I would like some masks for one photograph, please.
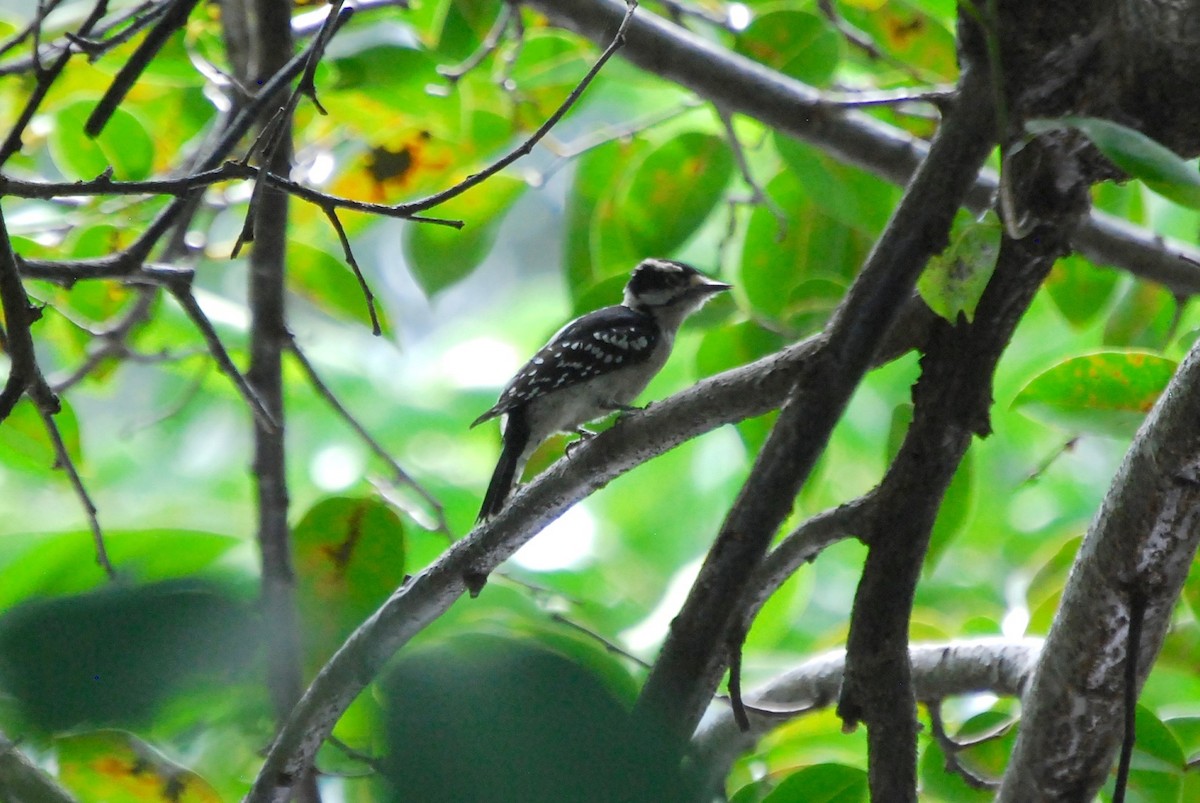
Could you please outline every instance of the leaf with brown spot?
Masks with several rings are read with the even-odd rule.
[[[114,730],[103,730],[63,737],[55,740],[59,781],[83,800],[102,800],[106,803],[220,803],[220,796],[202,777],[170,760],[130,733]]]
[[[1032,379],[1018,394],[1013,403],[1015,408],[1035,419],[1056,425],[1074,433],[1091,433],[1124,437],[1131,436],[1169,382],[1177,366],[1176,362],[1152,353],[1136,351],[1107,351],[1073,357],[1062,361]]]
[[[293,535],[297,581],[297,603],[302,620],[307,662],[311,670],[317,668],[357,625],[373,612],[403,580],[405,573],[405,545],[403,525],[398,515],[382,502],[369,498],[336,497],[323,500],[311,508],[294,528]]]

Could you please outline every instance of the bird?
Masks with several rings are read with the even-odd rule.
[[[621,303],[589,312],[565,325],[506,383],[496,404],[477,418],[470,428],[502,415],[502,450],[483,499],[477,522],[485,521],[500,512],[515,487],[530,456],[548,437],[561,432],[592,436],[582,425],[616,412],[638,409],[630,406],[666,362],[681,323],[714,296],[730,289],[731,285],[710,278],[686,263],[651,257],[638,263],[625,287]]]

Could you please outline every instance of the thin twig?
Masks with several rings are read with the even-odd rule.
[[[63,379],[52,382],[51,387],[57,393],[61,393],[83,380],[107,360],[134,357],[126,341],[134,329],[148,317],[157,294],[154,289],[146,287],[138,289],[139,297],[119,321],[105,330],[92,333],[94,337],[101,341],[101,346],[91,351],[80,365]]]
[[[513,16],[514,10],[514,4],[506,0],[502,5],[493,24],[479,46],[466,60],[455,66],[437,66],[437,72],[453,84],[457,82],[474,69],[486,58],[496,50],[504,33],[507,29]]]
[[[426,198],[394,207],[408,214],[424,211],[458,196],[481,183],[532,151],[533,147],[552,129],[575,104],[608,60],[623,46],[629,25],[638,6],[637,0],[626,0],[627,10],[612,40],[597,60],[563,102],[532,135],[510,152],[479,172],[471,175],[454,186]]]
[[[558,612],[552,612],[549,617],[554,621],[580,632],[603,646],[606,651],[630,661],[644,669],[649,669],[652,664],[631,653],[619,645],[605,637],[596,631],[577,622]]]
[[[415,480],[366,429],[342,403],[324,382],[293,338],[289,338],[286,347],[296,360],[316,392],[360,438],[374,454],[387,464],[391,470],[394,481],[414,490],[434,512],[437,523],[436,530],[449,533],[449,529],[441,503]]]
[[[715,111],[726,132],[726,138],[743,179],[750,189],[751,193],[750,203],[764,206],[775,218],[777,226],[776,241],[781,243],[787,235],[788,223],[786,214],[779,206],[763,189],[753,175],[741,143],[733,126],[732,114],[718,106],[714,106]]]
[[[84,130],[91,138],[98,136],[134,84],[173,33],[184,26],[198,0],[171,0],[168,7],[134,52],[122,66],[86,121]]]
[[[653,0],[658,4],[667,9],[669,15],[678,25],[684,18],[691,17],[716,26],[730,32],[735,32],[727,16],[723,16],[678,0]]]
[[[372,333],[376,336],[383,334],[375,302],[375,297],[355,257],[348,237],[338,215],[335,207],[327,206],[322,208],[338,236],[346,260],[357,280],[364,297],[372,326]]]
[[[39,405],[37,409],[52,443],[56,457],[56,466],[66,472],[73,489],[84,510],[92,536],[96,555],[96,561],[111,581],[116,579],[117,573],[108,556],[102,530],[99,523],[97,508],[86,489],[70,455],[51,412]]]
[[[233,382],[240,395],[250,408],[255,418],[264,428],[275,429],[279,425],[266,408],[262,400],[233,362],[208,318],[200,307],[190,289],[190,271],[187,279],[166,283],[167,288],[200,332],[220,370]]]
[[[946,770],[958,775],[973,789],[984,790],[996,790],[1000,784],[998,780],[985,777],[971,770],[960,761],[958,754],[965,749],[999,737],[1009,729],[1011,725],[987,736],[967,742],[958,742],[947,734],[941,714],[942,700],[935,700],[927,703],[927,710],[930,718],[931,734],[941,749],[944,757]]]
[[[71,47],[66,47],[55,61],[48,69],[39,70],[37,83],[23,109],[18,115],[15,123],[0,148],[0,166],[6,163],[10,157],[21,149],[23,133],[44,100],[50,88],[64,69],[71,56]],[[78,29],[77,35],[85,37],[107,12],[107,0],[97,0],[96,4]]]
[[[27,39],[33,37],[33,52],[37,52],[39,43],[41,26],[46,18],[63,0],[39,0],[35,14],[29,24],[0,44],[0,56],[1,56],[18,46]]]

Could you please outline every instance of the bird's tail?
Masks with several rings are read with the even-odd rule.
[[[529,437],[529,427],[523,415],[510,413],[506,422],[503,440],[503,448],[483,500],[477,521],[483,521],[497,514],[505,504],[519,478],[518,473],[523,467],[524,453]]]

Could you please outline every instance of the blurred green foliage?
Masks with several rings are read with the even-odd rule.
[[[455,537],[469,530],[498,447],[494,428],[466,429],[515,368],[572,314],[618,300],[624,277],[641,256],[673,256],[735,283],[734,299],[711,306],[684,330],[670,363],[642,398],[660,399],[697,379],[767,355],[822,327],[884,225],[901,191],[747,118],[734,118],[735,144],[715,111],[674,86],[613,60],[544,145],[507,172],[429,214],[463,220],[462,231],[346,213],[343,220],[367,279],[380,297],[385,336],[372,338],[364,300],[322,210],[293,199],[290,261],[291,329],[325,381],[372,434],[442,504]],[[22,404],[0,428],[0,725],[67,777],[79,756],[137,757],[145,742],[204,779],[195,799],[239,800],[272,732],[249,592],[258,577],[249,480],[251,418],[176,304],[160,296],[129,330],[130,360],[115,351],[66,391],[58,423],[99,512],[119,582],[105,587],[79,507],[32,408]],[[624,732],[623,714],[644,671],[636,661],[611,656],[594,633],[650,660],[771,422],[769,416],[707,434],[614,481],[537,539],[474,600],[456,602],[348,712],[318,758],[330,792],[350,801],[416,800],[363,775],[381,755],[388,771],[436,784],[481,782],[465,772],[485,749],[519,791],[525,749],[561,759],[564,784],[592,784],[614,757],[652,760],[652,744]],[[1136,426],[1200,327],[1198,305],[1099,264],[1062,259],[1018,330],[996,376],[991,438],[976,443],[948,492],[914,610],[915,639],[1046,632],[1074,554]],[[598,50],[523,9],[524,42],[507,39],[456,81],[444,74],[475,54],[502,7],[502,0],[413,0],[412,7],[363,11],[334,39],[316,77],[325,117],[302,101],[297,116],[297,178],[331,193],[390,204],[444,189],[519,143],[576,85]],[[289,364],[287,435],[300,611],[306,627],[307,676],[388,593],[447,547],[420,498],[397,487],[385,505],[374,491],[389,471]],[[143,76],[102,136],[88,140],[81,124],[139,38],[92,61],[72,58],[6,172],[46,180],[91,179],[111,167],[116,180],[166,175],[221,117],[198,64],[227,69],[216,7],[203,4]],[[954,80],[953,1],[861,0],[837,5],[889,58],[874,59],[848,44],[810,2],[748,2],[753,21],[739,33],[704,27],[720,44],[818,86],[892,89]],[[1200,753],[1200,680],[1194,671],[1200,587],[1192,581],[1144,695],[1133,784],[1145,800],[1187,800],[1197,785],[1181,764]],[[734,767],[727,786],[735,801],[865,800],[865,740],[824,711],[782,725]],[[749,636],[743,667],[749,687],[812,653],[841,645],[864,549],[845,541],[802,570],[764,607]],[[867,492],[880,477],[911,416],[908,391],[919,370],[913,354],[874,371],[857,391],[790,523]],[[60,259],[100,256],[130,243],[165,201],[123,196],[3,201],[19,253]],[[246,360],[245,258],[228,258],[247,208],[246,186],[232,182],[209,189],[187,233],[200,301],[240,365]],[[134,306],[137,293],[114,282],[85,282],[68,289],[31,281],[28,292],[45,308],[33,331],[51,380],[69,378]],[[1096,188],[1097,206],[1166,235],[1192,238],[1200,219],[1133,184]],[[928,730],[921,735],[923,796],[932,801],[987,799],[949,772]],[[1012,702],[980,697],[946,703],[949,735],[964,739],[1013,716]],[[973,748],[963,759],[987,775],[1001,772],[1008,741]],[[920,135],[932,132],[928,117],[885,106],[868,113]],[[0,81],[5,120],[26,103],[29,80]],[[62,732],[105,725],[135,732],[71,745]],[[122,799],[85,774],[71,787],[83,801]],[[86,3],[66,2],[45,33],[58,38]],[[30,9],[6,4],[0,35],[16,32]],[[973,295],[950,290],[946,313],[970,312]],[[554,800],[549,790],[488,799]],[[559,457],[556,441],[534,463]]]

